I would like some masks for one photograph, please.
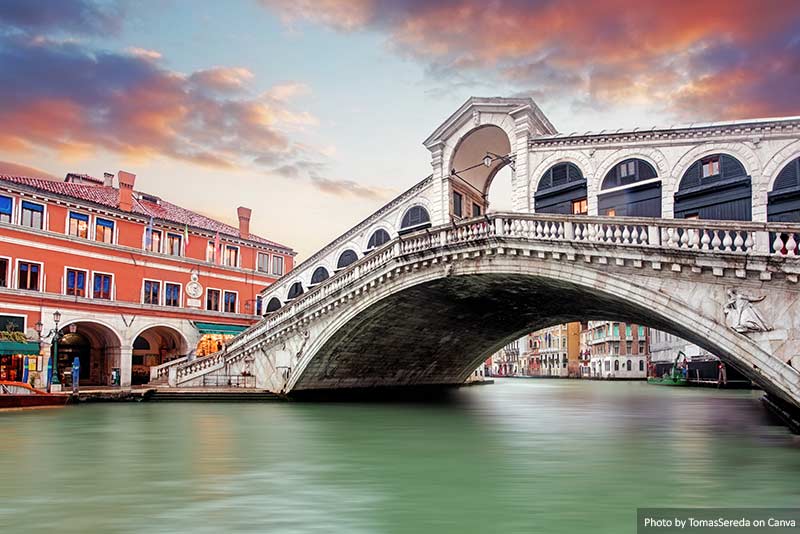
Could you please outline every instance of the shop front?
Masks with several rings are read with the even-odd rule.
[[[221,351],[226,343],[245,330],[248,327],[235,325],[196,322],[195,325],[201,335],[196,351],[196,356],[201,357]]]
[[[41,371],[42,362],[39,356],[39,347],[38,343],[23,342],[0,340],[0,381],[13,381],[28,382],[28,371],[32,371],[37,372]]]

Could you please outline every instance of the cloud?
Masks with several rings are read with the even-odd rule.
[[[385,200],[392,197],[394,193],[387,189],[371,187],[363,185],[351,180],[339,180],[331,179],[315,175],[311,175],[312,184],[322,192],[342,197],[350,196],[370,200]]]
[[[126,49],[129,54],[146,59],[153,60],[157,60],[162,58],[162,54],[156,51],[137,47],[130,47]]]
[[[47,172],[37,168],[13,162],[5,161],[0,161],[0,174],[23,176],[42,177],[57,180],[57,177]]]
[[[272,87],[266,94],[268,97],[281,102],[286,102],[298,96],[304,96],[310,94],[311,90],[309,86],[300,82],[285,82],[287,83],[278,84]]]
[[[37,33],[50,31],[80,34],[102,34],[117,33],[120,29],[123,16],[120,4],[109,2],[102,3],[88,0],[3,0],[0,4],[0,26],[12,27],[25,32]]]
[[[276,11],[288,25],[303,19],[347,32],[364,30],[384,32],[388,49],[425,64],[428,75],[440,86],[450,82],[481,87],[489,80],[506,84],[514,91],[535,94],[545,99],[570,100],[577,106],[624,106],[633,101],[647,102],[669,113],[693,120],[705,118],[732,118],[753,113],[775,115],[797,113],[800,82],[796,74],[797,44],[800,39],[800,5],[796,0],[697,0],[688,4],[683,0],[666,0],[643,3],[630,0],[442,0],[436,3],[422,0],[327,0],[322,3],[292,0],[262,0],[263,5]]]

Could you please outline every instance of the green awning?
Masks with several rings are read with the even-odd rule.
[[[0,340],[0,355],[38,355],[40,352],[40,348],[38,343],[16,342],[14,341]]]
[[[245,326],[199,322],[195,322],[195,325],[201,334],[212,334],[237,335],[244,331],[247,327]]]

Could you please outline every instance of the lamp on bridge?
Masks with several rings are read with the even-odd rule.
[[[510,166],[512,170],[515,170],[514,161],[510,154],[504,156],[496,154],[488,151],[483,159],[483,166],[490,167],[495,161],[499,160],[506,164]]]
[[[37,321],[35,325],[35,329],[39,337],[41,351],[41,342],[43,337],[53,336],[53,342],[52,363],[50,367],[50,375],[48,378],[48,391],[53,390],[52,386],[56,385],[60,386],[60,382],[58,374],[58,341],[64,334],[63,329],[59,329],[58,325],[61,320],[62,316],[61,312],[57,310],[53,314],[54,328],[47,334],[43,336],[43,324],[41,320]],[[77,324],[73,323],[68,326],[69,333],[75,333],[77,330]]]

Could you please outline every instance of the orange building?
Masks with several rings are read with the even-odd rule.
[[[293,267],[293,249],[249,233],[250,209],[238,208],[238,229],[135,189],[135,175],[120,170],[116,179],[109,173],[102,179],[68,173],[64,181],[36,178],[0,175],[0,334],[0,344],[12,345],[8,331],[24,332],[30,340],[38,340],[38,330],[43,331],[42,357],[21,358],[0,349],[0,380],[23,377],[45,386],[53,341],[58,337],[58,370],[69,369],[76,356],[81,364],[81,384],[112,384],[112,372],[123,387],[149,380],[150,369],[173,359],[216,351],[225,339],[257,321],[264,311],[258,293]],[[54,312],[60,312],[60,323],[54,323]]]

